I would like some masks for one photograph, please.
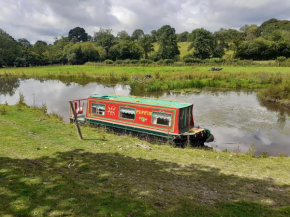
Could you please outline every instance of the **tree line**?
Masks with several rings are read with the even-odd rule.
[[[254,60],[271,60],[279,58],[281,59],[290,57],[290,21],[284,20],[271,19],[264,22],[260,25],[245,25],[238,30],[234,29],[221,29],[213,33],[203,28],[196,29],[191,32],[184,32],[177,34],[174,28],[169,25],[165,25],[157,30],[152,30],[150,34],[145,34],[143,30],[137,28],[130,36],[125,30],[120,32],[116,35],[113,34],[111,29],[100,29],[91,36],[87,33],[84,28],[78,27],[70,30],[67,36],[57,37],[52,45],[40,40],[32,44],[27,39],[23,38],[16,40],[0,28],[0,67],[17,67],[36,66],[56,64],[83,64],[87,62],[98,62],[108,60],[116,61],[129,59],[134,60],[147,59],[153,61],[164,60],[166,59],[175,61],[180,60],[180,51],[178,46],[178,42],[189,42],[188,51],[190,53],[182,58],[186,61],[194,61],[213,58]],[[158,49],[154,50],[154,43],[159,44]],[[227,51],[232,51],[229,55]]]

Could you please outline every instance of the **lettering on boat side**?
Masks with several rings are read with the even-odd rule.
[[[152,114],[152,112],[140,110],[137,110],[136,112],[137,114],[151,116]]]

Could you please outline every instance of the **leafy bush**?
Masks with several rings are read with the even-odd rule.
[[[174,62],[174,60],[172,59],[166,59],[162,62],[165,64],[170,65],[168,64],[173,64]]]
[[[115,64],[119,65],[123,63],[123,61],[121,60],[117,60],[116,59]]]
[[[87,62],[83,65],[90,66],[94,66],[99,65],[95,62]]]
[[[183,59],[192,58],[194,58],[192,54],[187,54],[183,56]]]
[[[142,59],[141,58],[140,63],[145,64],[150,64],[154,62],[150,59]]]
[[[162,65],[163,64],[163,60],[162,59],[158,61],[157,62],[158,65]]]
[[[107,65],[111,65],[115,63],[111,60],[109,59],[108,59],[103,62]]]
[[[130,64],[130,59],[127,59],[122,61],[124,62],[122,63],[126,64]]]
[[[1,115],[5,115],[7,113],[6,106],[7,105],[2,105],[0,108],[0,113]]]
[[[186,63],[201,63],[201,59],[197,58],[185,58],[182,60]]]
[[[138,64],[139,62],[140,61],[134,59],[129,62],[132,64]]]

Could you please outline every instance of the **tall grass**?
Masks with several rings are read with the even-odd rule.
[[[263,99],[268,101],[281,103],[282,104],[289,105],[290,107],[290,80],[287,80],[283,82],[278,84],[272,84],[266,88],[260,91],[258,95]]]

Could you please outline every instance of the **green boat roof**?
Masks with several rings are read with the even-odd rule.
[[[115,95],[107,94],[109,95],[94,94],[90,96],[90,97],[117,101],[125,102],[138,103],[142,104],[160,106],[174,108],[182,108],[190,106],[191,104],[183,101],[171,100],[160,99],[154,98],[141,97],[129,96]]]

